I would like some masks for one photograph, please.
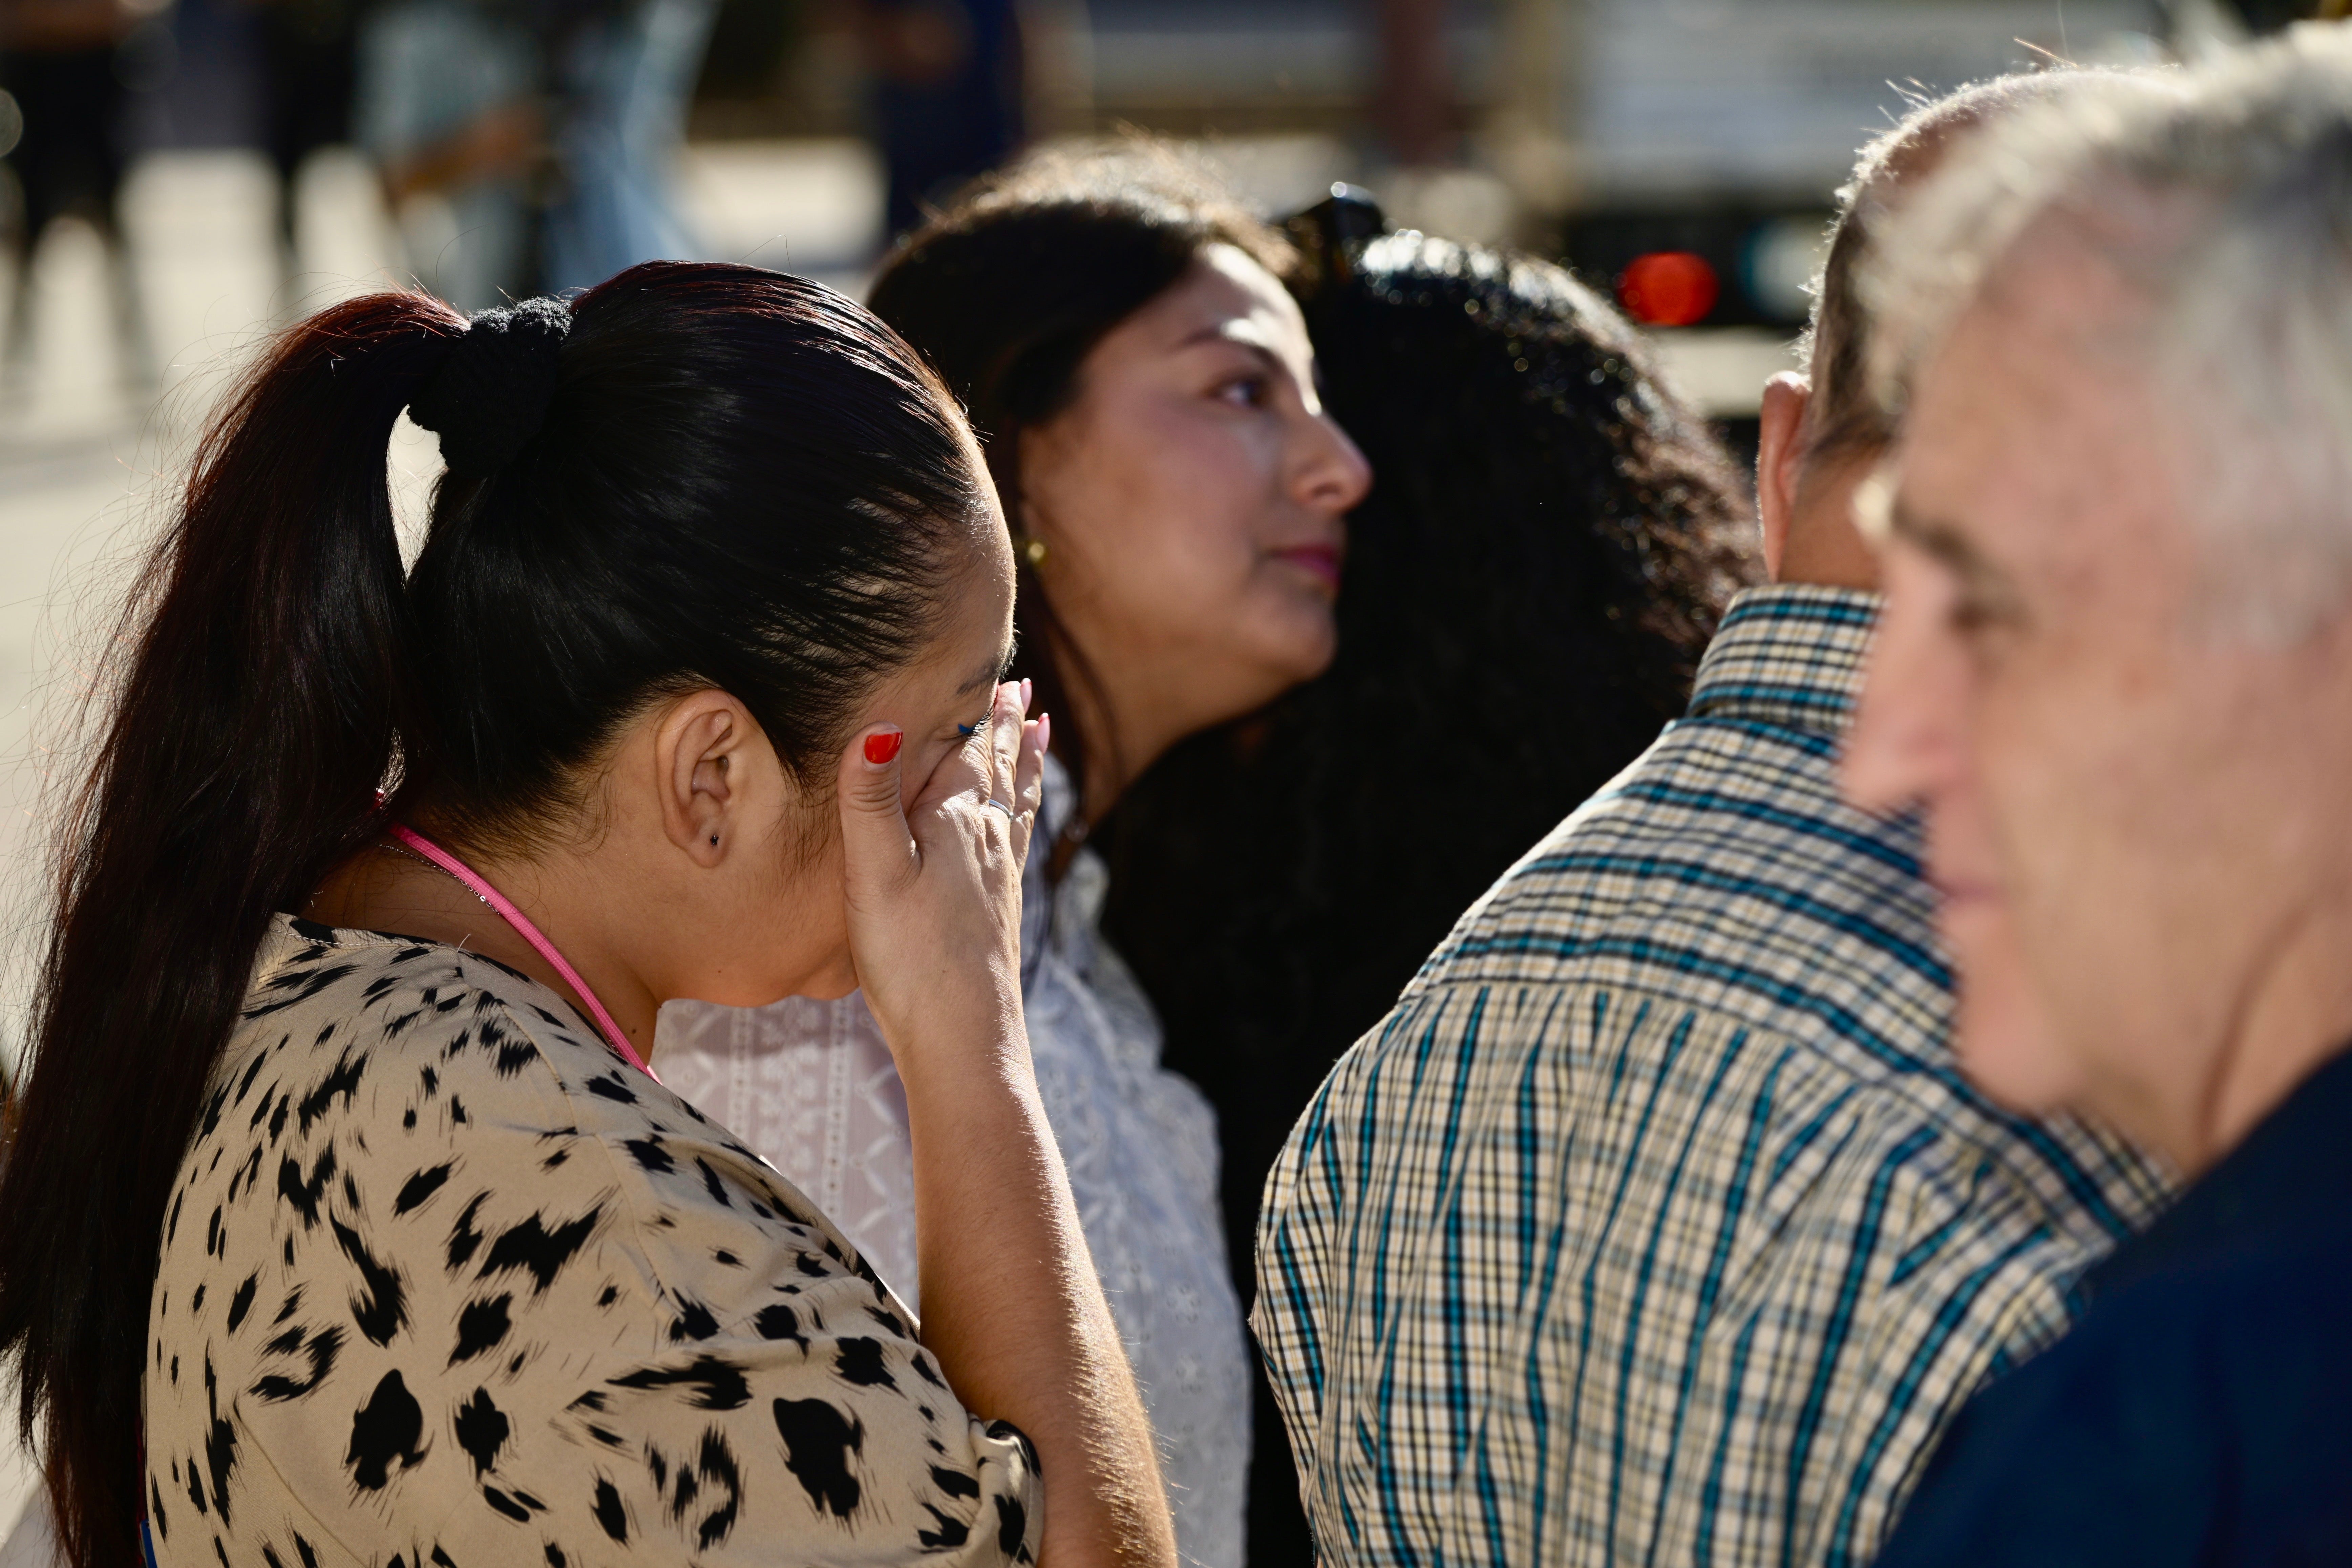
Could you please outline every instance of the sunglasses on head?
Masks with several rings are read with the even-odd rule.
[[[1380,236],[1389,228],[1384,215],[1368,190],[1346,183],[1333,183],[1327,197],[1286,219],[1281,226],[1304,256],[1309,287],[1347,278],[1350,268],[1349,245]]]

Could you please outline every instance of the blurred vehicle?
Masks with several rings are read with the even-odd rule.
[[[1588,279],[1609,281],[1629,313],[1654,326],[1767,327],[1791,331],[1804,321],[1832,192],[1847,177],[1857,146],[1917,100],[2006,71],[2062,60],[2088,64],[2150,63],[2168,58],[2176,17],[2153,0],[1580,0],[1541,7],[1555,36],[1548,120],[1566,155],[1552,203],[1563,208],[1557,248]]]

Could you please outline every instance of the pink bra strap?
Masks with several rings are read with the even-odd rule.
[[[658,1083],[659,1079],[635,1049],[588,984],[520,910],[462,861],[402,823],[392,823],[389,831],[404,845],[460,881],[502,918],[550,963],[587,1006],[613,1047],[627,1062]]]

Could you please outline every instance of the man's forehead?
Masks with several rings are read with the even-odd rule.
[[[1963,448],[1977,461],[2002,453],[2019,461],[2039,456],[2079,464],[2097,455],[2080,448],[2095,431],[2150,438],[2146,418],[2153,357],[2147,351],[2147,302],[2126,288],[2116,269],[2074,245],[2022,245],[1988,278],[1922,367],[1907,408],[1908,445],[1927,454]]]
[[[1967,561],[2066,595],[2094,590],[2094,579],[2149,558],[2156,525],[2180,516],[2165,432],[2171,426],[2147,346],[2144,303],[2117,295],[2108,274],[2038,256],[1992,279],[1958,320],[1915,384],[1889,485],[1881,489],[1882,527],[1950,563]]]

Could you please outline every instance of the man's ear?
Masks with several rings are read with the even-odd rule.
[[[1794,371],[1777,374],[1765,384],[1759,414],[1759,437],[1756,482],[1764,560],[1769,576],[1780,581],[1793,517],[1800,466],[1803,451],[1803,426],[1811,395],[1809,380]]]
[[[697,864],[708,868],[720,863],[742,826],[743,784],[748,781],[744,755],[759,731],[742,704],[725,692],[704,689],[677,700],[662,720],[656,735],[656,773],[660,788],[663,826],[667,838]]]

